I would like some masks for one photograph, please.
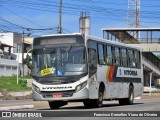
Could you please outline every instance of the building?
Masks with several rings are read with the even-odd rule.
[[[21,34],[8,32],[2,32],[4,33],[0,33],[0,76],[8,76],[17,75],[17,66],[19,66],[19,74],[21,75],[23,70],[22,67],[22,44],[23,36]],[[33,38],[24,38],[24,58],[26,58],[27,52],[31,48],[33,40]],[[25,64],[24,69],[24,75],[28,75],[26,74],[30,73],[29,70]]]
[[[18,51],[18,48],[20,48],[22,43],[22,35],[15,33],[8,32],[6,33],[0,33],[0,76],[8,76],[17,75],[17,68],[18,64],[17,57],[15,53],[19,52]]]
[[[0,33],[0,38],[1,46],[1,50],[11,53],[17,53],[18,51],[18,46],[20,49],[22,42],[22,35],[17,33],[5,32],[7,33]]]

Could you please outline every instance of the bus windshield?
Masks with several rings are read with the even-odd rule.
[[[44,76],[64,76],[79,75],[83,74],[87,72],[85,52],[85,47],[78,46],[80,47],[74,46],[68,46],[64,47],[57,47],[38,49],[34,49],[33,52],[33,58],[32,62],[33,72],[32,71],[33,76],[43,77]]]

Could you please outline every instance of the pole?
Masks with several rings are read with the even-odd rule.
[[[22,45],[22,75],[24,78],[24,30],[23,32]]]
[[[18,59],[17,72],[17,84],[19,84],[19,77],[18,79],[19,73],[19,45],[18,48]]]
[[[151,89],[152,77],[152,73],[154,72],[150,72],[150,94],[149,94],[151,97]]]
[[[62,32],[62,0],[60,0],[59,11],[59,20],[58,29],[58,33],[61,34]]]

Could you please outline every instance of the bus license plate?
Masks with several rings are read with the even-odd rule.
[[[53,98],[58,98],[62,97],[62,94],[53,94]]]

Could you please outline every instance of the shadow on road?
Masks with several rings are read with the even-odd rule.
[[[65,106],[58,109],[51,109],[57,111],[58,110],[59,111],[63,110],[61,111],[68,110],[74,110],[72,109],[76,110],[74,109],[78,110],[82,110],[80,109],[87,110],[92,110],[93,109],[94,110],[103,108],[107,108],[118,107],[125,106],[129,106],[129,105],[120,105],[117,103],[118,104],[115,103],[113,104],[102,104],[104,105],[100,108],[88,108],[84,106]],[[41,109],[36,109],[39,110],[52,110],[49,108],[39,108]],[[136,105],[143,104],[145,103],[134,103],[133,105]],[[132,106],[131,104],[130,107],[131,106]]]

